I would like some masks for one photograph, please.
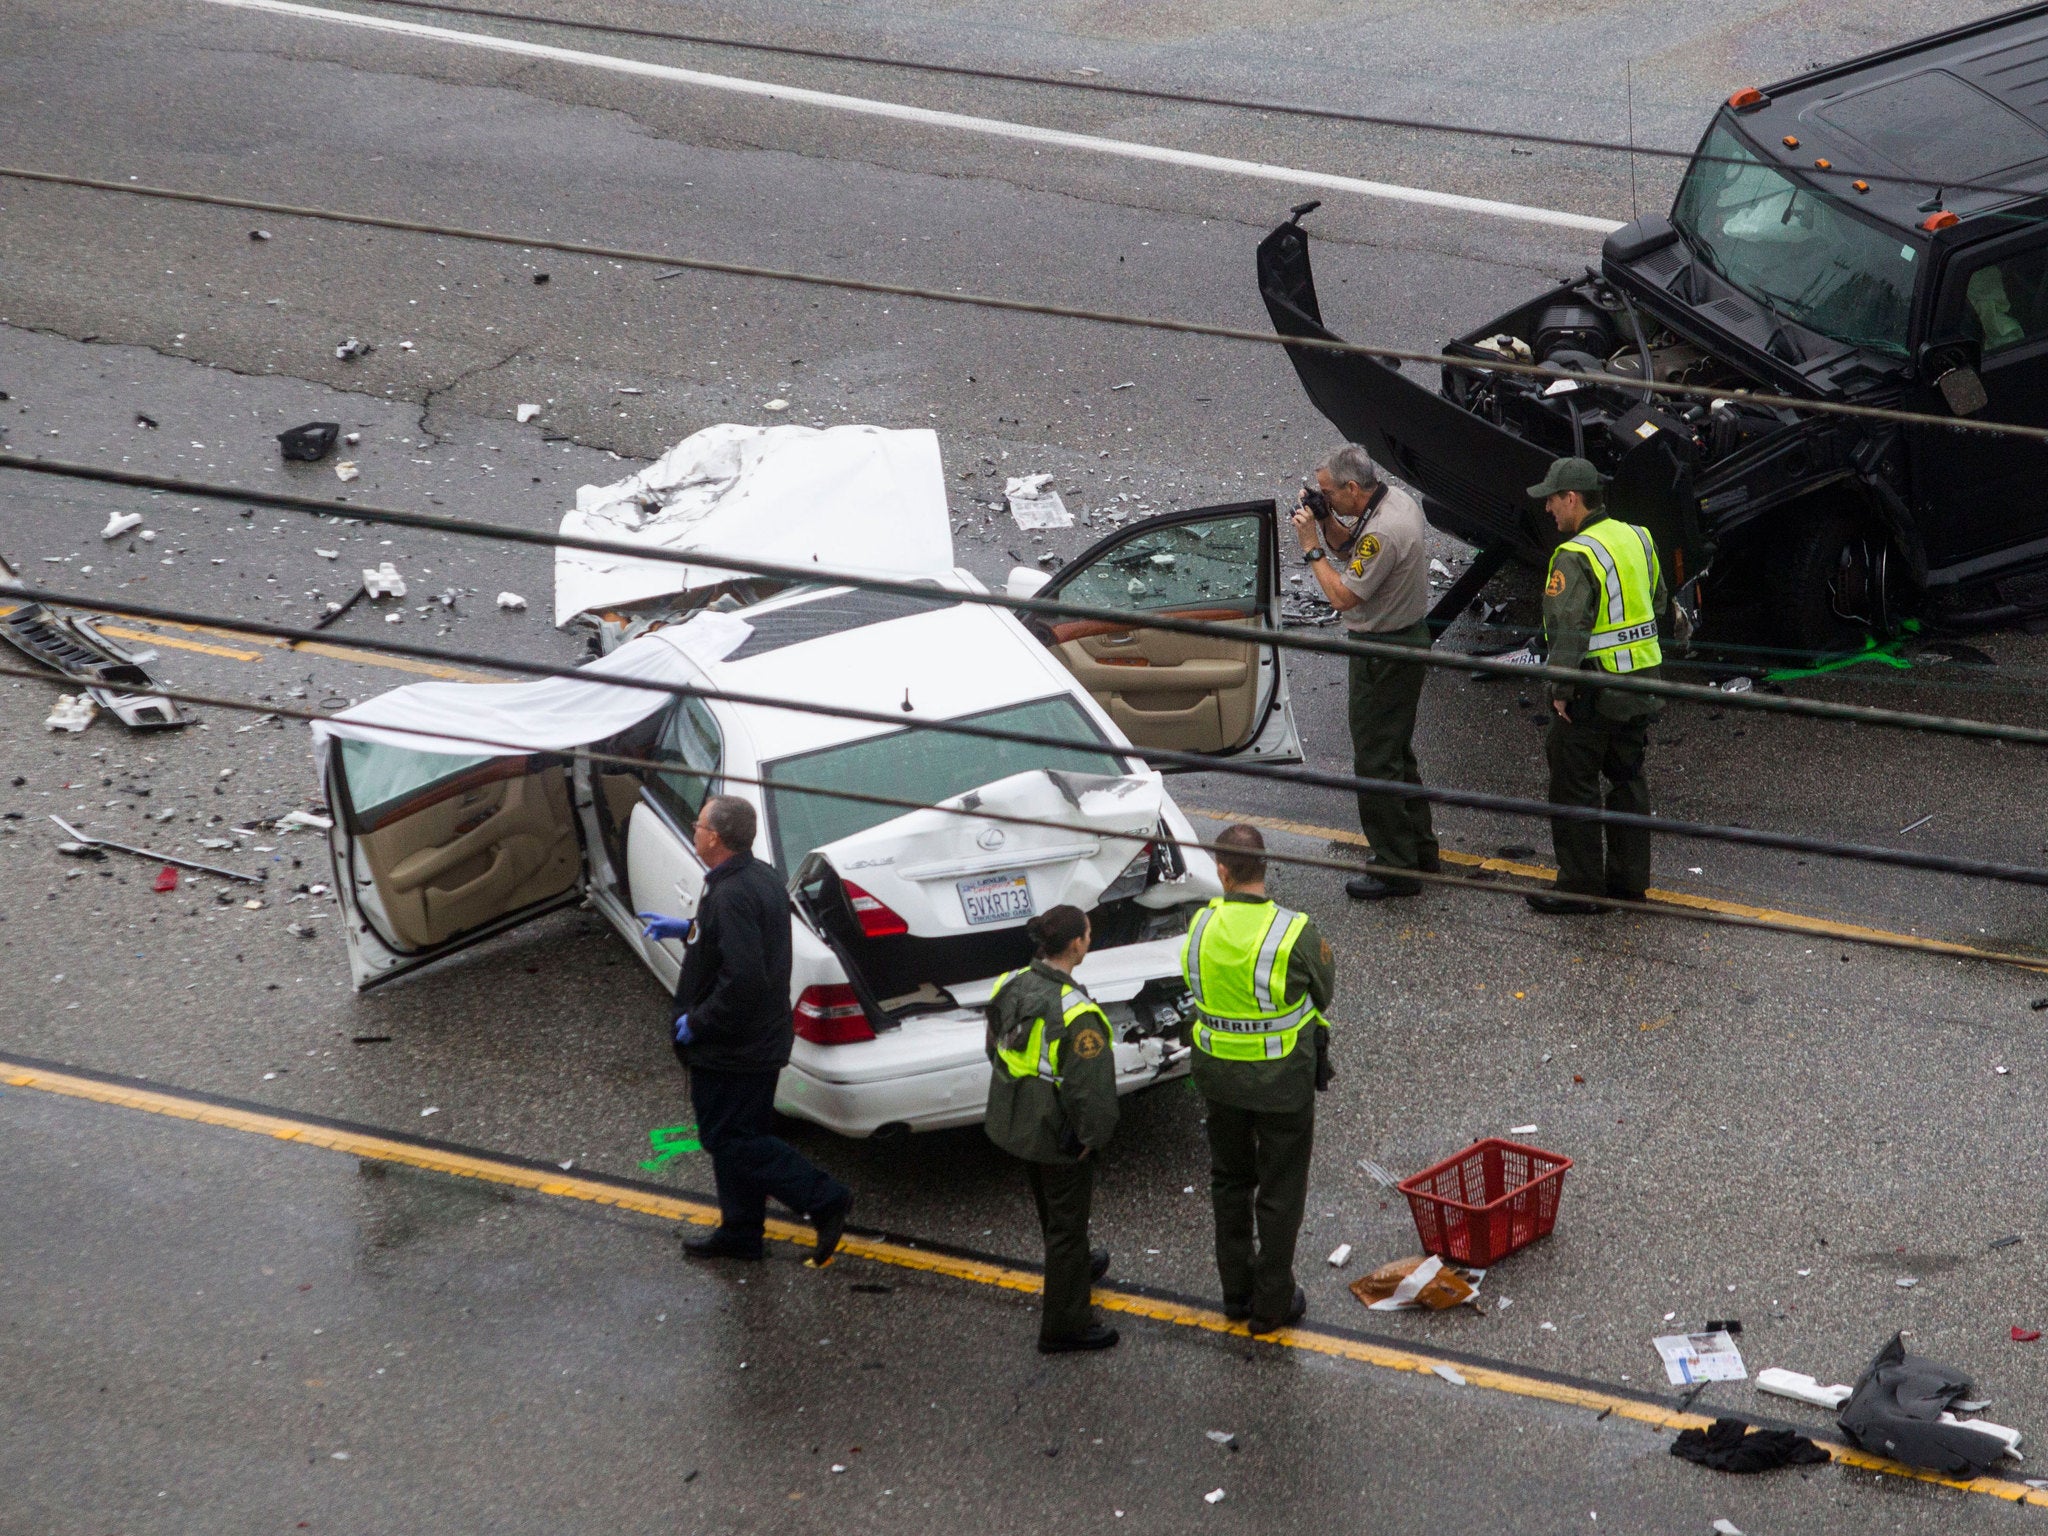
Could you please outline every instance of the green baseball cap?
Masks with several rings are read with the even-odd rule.
[[[1599,472],[1589,460],[1577,457],[1564,457],[1553,460],[1543,482],[1526,488],[1530,498],[1540,501],[1558,493],[1570,491],[1583,493],[1600,490],[1602,482]]]

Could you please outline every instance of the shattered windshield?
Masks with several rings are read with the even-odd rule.
[[[1794,182],[1763,161],[1725,127],[1713,128],[1681,187],[1672,218],[1697,253],[1722,278],[1778,315],[1835,340],[1905,357],[1917,247],[1849,213],[1840,201]]]
[[[904,806],[805,794],[798,786],[813,786],[931,804],[1032,768],[1096,775],[1120,775],[1126,770],[1088,717],[1070,696],[1057,696],[962,718],[977,724],[1074,741],[1072,747],[1052,748],[942,732],[895,732],[776,761],[763,767],[774,846],[783,869],[795,868],[809,852],[905,814]]]

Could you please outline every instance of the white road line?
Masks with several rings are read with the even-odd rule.
[[[759,81],[489,35],[276,0],[206,0],[214,5],[264,12],[662,80],[825,109],[1304,187],[1423,205],[1524,222],[1604,234],[1620,227],[1617,222],[1568,212],[1145,144]]]

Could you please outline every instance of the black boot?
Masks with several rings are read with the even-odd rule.
[[[682,1241],[683,1252],[690,1257],[700,1259],[714,1259],[727,1258],[759,1263],[764,1257],[763,1245],[758,1237],[748,1242],[729,1233],[722,1226],[702,1236],[686,1237]]]

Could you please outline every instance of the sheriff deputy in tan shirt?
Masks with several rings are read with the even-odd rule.
[[[1425,617],[1429,604],[1429,561],[1423,512],[1414,497],[1386,483],[1364,449],[1349,443],[1330,453],[1316,470],[1317,493],[1304,489],[1292,520],[1304,555],[1324,594],[1350,635],[1425,649],[1432,644]],[[1354,749],[1354,772],[1361,778],[1422,783],[1411,740],[1426,669],[1423,664],[1354,654],[1349,660],[1349,726]],[[1347,880],[1346,893],[1360,901],[1413,896],[1421,886],[1401,871],[1437,872],[1440,860],[1427,800],[1360,791],[1357,814],[1372,849],[1372,872]]]

